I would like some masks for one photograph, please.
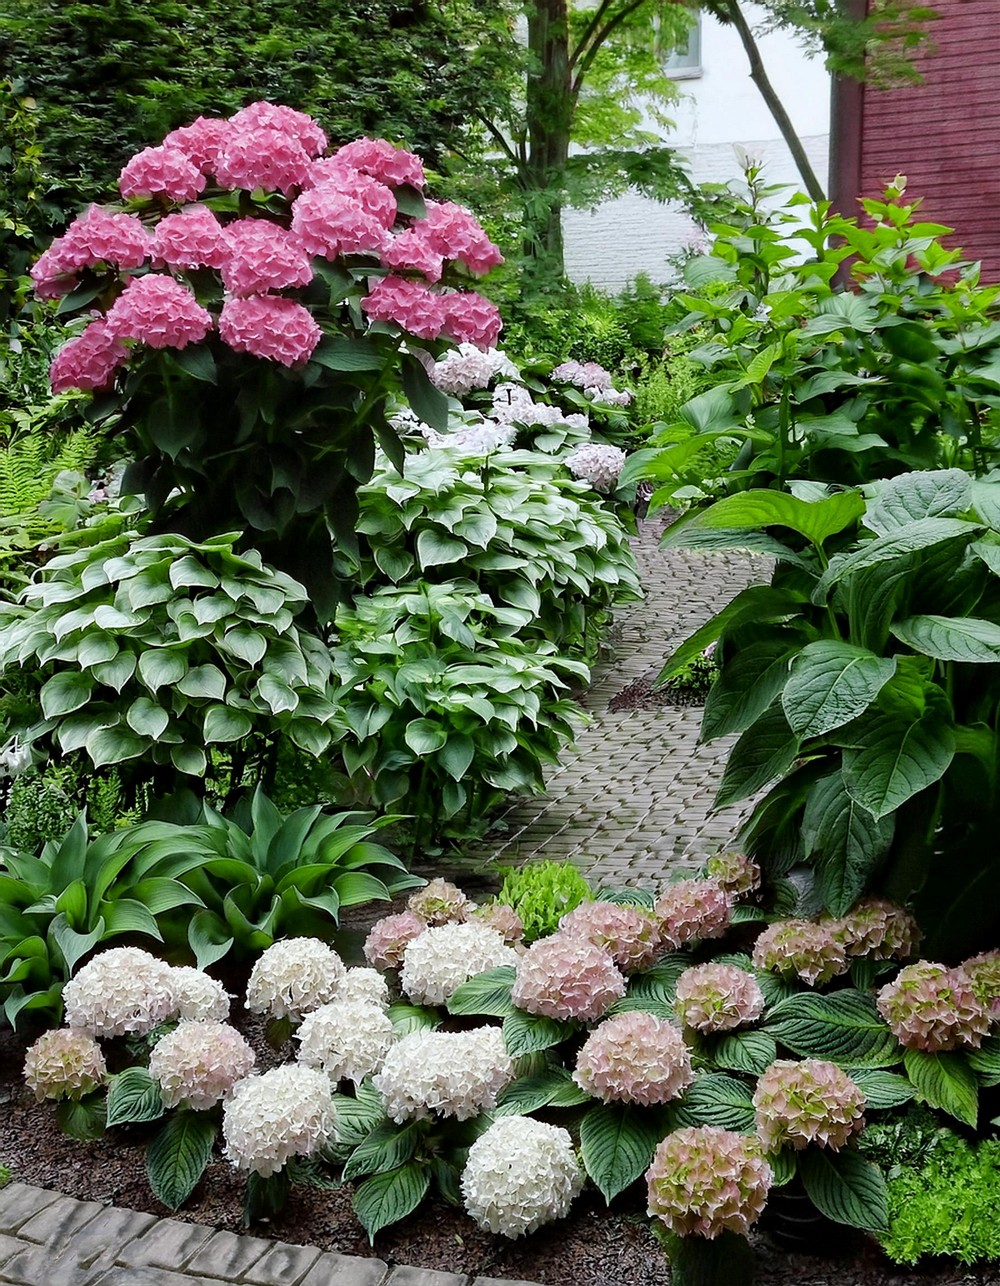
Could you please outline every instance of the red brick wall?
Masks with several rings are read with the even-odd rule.
[[[940,18],[929,25],[934,49],[919,54],[916,61],[924,77],[923,84],[882,91],[866,85],[863,95],[859,195],[877,195],[898,172],[907,175],[907,198],[924,197],[921,217],[956,228],[949,244],[962,247],[968,259],[983,259],[983,282],[1000,282],[1000,0],[932,0]]]

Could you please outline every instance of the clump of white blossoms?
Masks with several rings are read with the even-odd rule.
[[[55,1100],[66,1098],[77,1100],[90,1093],[102,1083],[107,1071],[103,1053],[95,1040],[85,1032],[74,1029],[47,1030],[27,1051],[24,1066],[25,1083],[40,1103],[47,1098]]]
[[[570,427],[585,430],[589,429],[588,416],[578,413],[566,413],[561,408],[542,403],[536,403],[527,389],[520,385],[505,383],[495,387],[490,415],[501,423],[518,423],[526,426],[564,424]]]
[[[444,392],[456,396],[462,396],[474,390],[487,388],[496,376],[517,379],[520,373],[516,365],[500,350],[493,348],[481,350],[471,343],[459,343],[457,350],[450,352],[435,363],[430,372],[431,381]]]
[[[472,455],[488,455],[511,447],[517,436],[517,426],[510,424],[503,425],[487,419],[477,423],[469,424],[443,434],[426,426],[423,434],[429,446],[441,449],[451,449]]]
[[[565,466],[574,477],[586,480],[598,491],[605,494],[614,490],[626,460],[626,453],[619,448],[606,444],[590,443],[579,447],[565,458]]]
[[[462,1179],[462,1192],[466,1210],[482,1229],[511,1238],[519,1237],[568,1214],[572,1202],[582,1188],[584,1179],[567,1130],[516,1114],[498,1119],[472,1144]]]
[[[171,982],[174,994],[175,1005],[172,1016],[182,1021],[200,1021],[225,1022],[229,1015],[230,1007],[230,997],[221,984],[200,969],[183,966],[171,968]]]
[[[96,1037],[114,1037],[126,1034],[145,1034],[169,1018],[174,1011],[173,970],[161,960],[138,948],[124,947],[108,949],[93,957],[63,988],[65,1021],[69,1027],[86,1029]]]
[[[224,1109],[223,1130],[226,1157],[235,1167],[267,1177],[281,1170],[290,1158],[309,1156],[336,1138],[336,1117],[329,1080],[324,1072],[295,1063],[272,1069],[260,1076],[251,1076],[238,1083]]]
[[[363,1001],[376,1006],[383,1010],[388,1009],[390,1002],[389,990],[385,978],[374,968],[356,967],[348,969],[336,992],[336,1002],[349,1001]]]
[[[414,1004],[444,1005],[459,986],[474,975],[502,965],[517,965],[519,954],[508,946],[499,932],[482,923],[471,922],[431,927],[410,943],[404,956],[400,988]]]
[[[381,1071],[373,1079],[373,1084],[383,1097],[388,1115],[399,1124],[410,1118],[427,1118],[431,1113],[464,1121],[494,1108],[499,1094],[514,1077],[514,1064],[507,1052],[500,1027],[483,1027],[461,1032],[419,1031],[405,1036],[389,1050]]]
[[[307,1012],[333,1000],[347,971],[343,962],[331,947],[317,939],[302,937],[277,942],[264,951],[252,969],[247,988],[247,1007],[254,1013],[265,1013],[274,1018],[299,1018]]]
[[[195,1110],[207,1110],[227,1098],[237,1083],[250,1075],[255,1064],[255,1055],[240,1033],[226,1024],[213,1021],[182,1021],[176,1028],[159,1039],[150,1054],[149,1073],[159,1085],[164,1104],[168,1109],[184,1104]]]
[[[339,999],[311,1011],[305,1016],[295,1038],[301,1043],[297,1059],[304,1065],[321,1069],[333,1084],[350,1079],[356,1087],[367,1076],[381,1069],[386,1055],[395,1041],[395,1032],[391,1021],[381,1007],[362,1000]]]

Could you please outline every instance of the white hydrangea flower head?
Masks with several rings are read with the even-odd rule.
[[[79,1099],[93,1091],[102,1083],[107,1071],[103,1054],[100,1047],[91,1035],[78,1029],[59,1029],[45,1032],[26,1052],[24,1067],[25,1082],[39,1103],[47,1099]]]
[[[597,362],[581,363],[575,360],[568,360],[552,370],[552,378],[586,390],[600,392],[611,387],[613,377],[609,371]]]
[[[196,1020],[181,1022],[176,1028],[159,1039],[151,1052],[149,1063],[150,1076],[158,1082],[165,1107],[172,1108],[184,1104],[195,1110],[207,1110],[228,1097],[236,1084],[251,1074],[256,1060],[252,1049],[239,1032],[221,1021]]]
[[[516,380],[520,374],[516,365],[500,350],[493,348],[481,350],[471,343],[461,343],[456,350],[449,353],[435,363],[430,372],[431,381],[445,393],[460,397],[474,390],[487,388],[497,375]]]
[[[355,967],[348,969],[337,990],[335,1001],[338,1003],[346,1001],[363,1001],[384,1010],[388,1009],[390,1002],[389,990],[385,979],[375,968]]]
[[[466,455],[489,455],[510,448],[517,437],[517,426],[513,424],[501,424],[489,419],[444,433],[428,428],[424,434],[429,446],[438,449],[451,449]]]
[[[462,1193],[467,1212],[483,1230],[514,1239],[567,1215],[573,1201],[583,1187],[584,1177],[567,1130],[523,1116],[513,1115],[496,1120],[472,1145],[462,1179]]]
[[[469,1119],[494,1108],[499,1094],[514,1077],[514,1064],[507,1052],[500,1027],[483,1027],[461,1032],[419,1031],[405,1036],[389,1050],[382,1068],[372,1082],[385,1101],[387,1114],[398,1123],[413,1118],[427,1118],[433,1113],[443,1118]]]
[[[300,1044],[297,1061],[324,1071],[333,1085],[349,1079],[356,1086],[367,1076],[381,1069],[386,1055],[396,1038],[392,1022],[381,1006],[359,999],[338,999],[307,1013],[295,1035]]]
[[[444,1005],[459,986],[474,975],[504,965],[517,965],[519,954],[505,943],[502,934],[489,926],[478,922],[442,925],[430,928],[410,943],[405,952],[401,977],[401,990],[415,1004]]]
[[[626,453],[619,448],[610,445],[595,443],[589,443],[579,447],[564,459],[567,470],[575,477],[586,480],[598,491],[605,494],[614,490],[626,460]]]
[[[182,1021],[207,1021],[223,1023],[228,1019],[230,1010],[230,997],[220,982],[201,970],[192,967],[183,966],[170,969],[175,1001],[175,1008],[172,1016]]]
[[[247,988],[247,1006],[251,1012],[265,1013],[274,1018],[290,1017],[296,1019],[309,1011],[333,1000],[347,971],[343,961],[329,945],[315,938],[302,937],[276,942],[264,951],[252,969]]]
[[[290,1158],[310,1156],[328,1142],[336,1141],[336,1118],[329,1079],[323,1071],[292,1062],[238,1082],[224,1108],[223,1129],[226,1157],[235,1167],[267,1177],[281,1170]]]
[[[587,417],[578,413],[566,413],[559,407],[535,402],[528,390],[520,385],[505,383],[495,387],[491,412],[492,418],[503,424],[517,423],[529,427],[534,425],[549,426],[556,424],[564,424],[583,429],[589,428],[589,421]]]
[[[121,947],[106,950],[95,956],[68,981],[63,990],[65,1020],[69,1027],[86,1029],[97,1038],[146,1033],[169,1018],[175,1007],[172,970],[166,963],[139,948]]]

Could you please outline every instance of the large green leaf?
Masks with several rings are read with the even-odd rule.
[[[662,1132],[655,1115],[631,1105],[613,1103],[593,1107],[580,1122],[580,1141],[582,1158],[588,1174],[600,1190],[608,1203],[644,1173],[651,1163]]]
[[[503,1034],[507,1052],[512,1058],[550,1048],[560,1043],[576,1030],[576,1024],[572,1022],[561,1022],[547,1017],[529,1014],[518,1009],[503,1020]]]
[[[119,726],[114,727],[98,727],[86,737],[85,747],[95,767],[118,763],[131,758],[135,758],[144,753],[150,747],[150,740]]]
[[[818,640],[809,644],[795,657],[781,695],[781,702],[789,725],[800,738],[818,737],[851,721],[866,710],[895,671],[896,659],[880,657],[866,649],[835,640]]]
[[[428,1190],[430,1182],[430,1170],[425,1166],[413,1160],[387,1173],[375,1175],[365,1180],[355,1189],[352,1205],[356,1215],[368,1234],[371,1244],[380,1230],[404,1218],[417,1208]]]
[[[706,697],[701,732],[703,739],[708,740],[735,732],[742,732],[768,709],[778,697],[788,678],[790,661],[797,651],[788,636],[779,634],[738,649],[732,659],[727,659]]]
[[[890,1067],[901,1060],[901,1048],[879,1014],[872,995],[849,989],[826,995],[799,992],[777,1003],[763,1024],[765,1030],[799,1057],[824,1059],[843,1067]]]
[[[758,624],[800,615],[807,598],[797,590],[755,584],[740,592],[731,602],[688,638],[668,658],[658,678],[658,682],[665,682],[690,660],[699,655],[725,633],[747,623]]]
[[[929,615],[910,616],[891,626],[893,636],[918,653],[940,660],[974,663],[994,663],[1000,660],[1000,626],[991,621],[976,618]]]
[[[800,1154],[798,1160],[799,1173],[808,1196],[820,1212],[833,1221],[877,1233],[888,1230],[888,1197],[885,1181],[880,1170],[857,1152],[848,1148],[838,1152],[810,1147]]]
[[[761,1031],[738,1031],[721,1036],[713,1045],[710,1051],[711,1059],[718,1067],[757,1076],[761,1075],[774,1061],[777,1056],[776,1044],[772,1037]]]
[[[510,1084],[499,1096],[494,1115],[525,1115],[545,1107],[563,1107],[578,1106],[593,1101],[591,1095],[577,1085],[566,1069],[555,1067],[538,1076],[520,1077]]]
[[[107,1123],[109,1127],[130,1123],[146,1122],[158,1119],[163,1115],[164,1107],[159,1086],[146,1069],[139,1067],[130,1067],[113,1077],[110,1083],[107,1101]]]
[[[516,1011],[511,998],[511,991],[515,976],[514,966],[500,966],[472,977],[458,987],[447,1002],[449,1013],[465,1016],[487,1015],[504,1019]]]
[[[776,778],[784,776],[794,764],[799,752],[799,741],[790,729],[780,704],[775,704],[743,732],[731,751],[715,801],[715,808],[722,808],[754,794]]]
[[[977,1121],[978,1103],[978,1088],[975,1074],[965,1055],[957,1051],[945,1051],[933,1054],[918,1050],[906,1049],[904,1056],[905,1069],[919,1097],[931,1106],[938,1108],[974,1129]]]
[[[470,551],[464,542],[431,527],[418,533],[416,544],[417,555],[421,570],[434,566],[457,562],[466,558]]]
[[[187,671],[187,663],[183,653],[165,648],[150,648],[140,654],[138,664],[138,674],[145,685],[152,693],[164,686],[176,686]]]
[[[918,471],[904,474],[877,484],[874,498],[869,501],[864,518],[864,525],[879,535],[887,535],[905,528],[915,521],[926,518],[958,516],[969,508],[971,500],[971,480],[969,475],[958,469]]]
[[[822,500],[809,502],[787,493],[769,490],[750,490],[722,498],[691,521],[691,527],[760,529],[775,526],[788,527],[818,546],[831,536],[847,528],[864,513],[865,505],[860,493],[853,491],[839,492]]]
[[[155,740],[159,738],[169,725],[170,717],[167,711],[147,696],[139,696],[126,711],[126,721],[135,733]]]
[[[902,1075],[880,1069],[862,1068],[847,1068],[850,1077],[865,1094],[866,1106],[871,1110],[881,1111],[900,1106],[912,1100],[914,1093],[911,1083]]]
[[[817,883],[824,907],[834,916],[844,915],[866,888],[872,874],[887,849],[893,835],[894,823],[891,817],[876,819],[848,793],[840,770],[818,780],[808,794],[802,824],[802,835],[807,857],[815,855]]]
[[[909,799],[941,778],[954,757],[956,743],[954,730],[944,716],[940,704],[936,703],[929,707],[922,718],[907,720],[875,712],[865,723],[843,756],[843,778],[849,794],[877,820],[893,812]]]
[[[180,1109],[171,1116],[149,1145],[146,1158],[148,1179],[154,1195],[171,1210],[177,1210],[195,1189],[209,1163],[216,1134],[216,1127],[205,1113]]]
[[[410,721],[404,729],[404,739],[414,754],[424,756],[436,753],[444,747],[448,739],[447,730],[439,723],[427,718],[418,718]]]
[[[916,521],[899,531],[861,544],[858,549],[848,554],[834,558],[819,580],[813,594],[814,602],[825,603],[828,592],[834,585],[860,570],[902,557],[910,553],[962,538],[970,539],[982,529],[978,524],[950,518],[929,518]]]
[[[419,1122],[412,1121],[402,1125],[388,1121],[378,1124],[353,1151],[344,1166],[343,1177],[346,1182],[374,1173],[393,1170],[407,1162],[413,1157],[424,1132]]]
[[[207,910],[198,910],[191,918],[188,925],[188,941],[196,959],[198,969],[204,969],[225,955],[233,945],[234,939],[224,920],[214,912]]]
[[[708,1125],[738,1132],[751,1133],[755,1126],[755,1116],[750,1089],[743,1081],[723,1074],[709,1073],[699,1075],[675,1104],[675,1119],[679,1125],[688,1126]]]
[[[206,742],[211,743],[237,741],[247,736],[253,727],[252,721],[246,713],[222,704],[214,704],[205,711],[203,723],[203,732]]]
[[[89,701],[93,688],[93,681],[89,676],[77,671],[68,671],[55,674],[43,684],[39,692],[43,715],[49,720],[69,714],[85,705]]]

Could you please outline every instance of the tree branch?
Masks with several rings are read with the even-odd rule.
[[[588,48],[584,54],[573,80],[571,93],[574,101],[579,97],[585,77],[603,45],[615,29],[619,26],[636,10],[646,3],[646,0],[632,0],[593,35]]]
[[[571,54],[569,60],[570,70],[575,64],[577,59],[589,43],[605,14],[615,0],[602,0],[581,36],[576,48]]]
[[[499,128],[488,118],[477,112],[476,117],[486,128],[508,158],[515,166],[519,167],[521,163],[520,158]]]

